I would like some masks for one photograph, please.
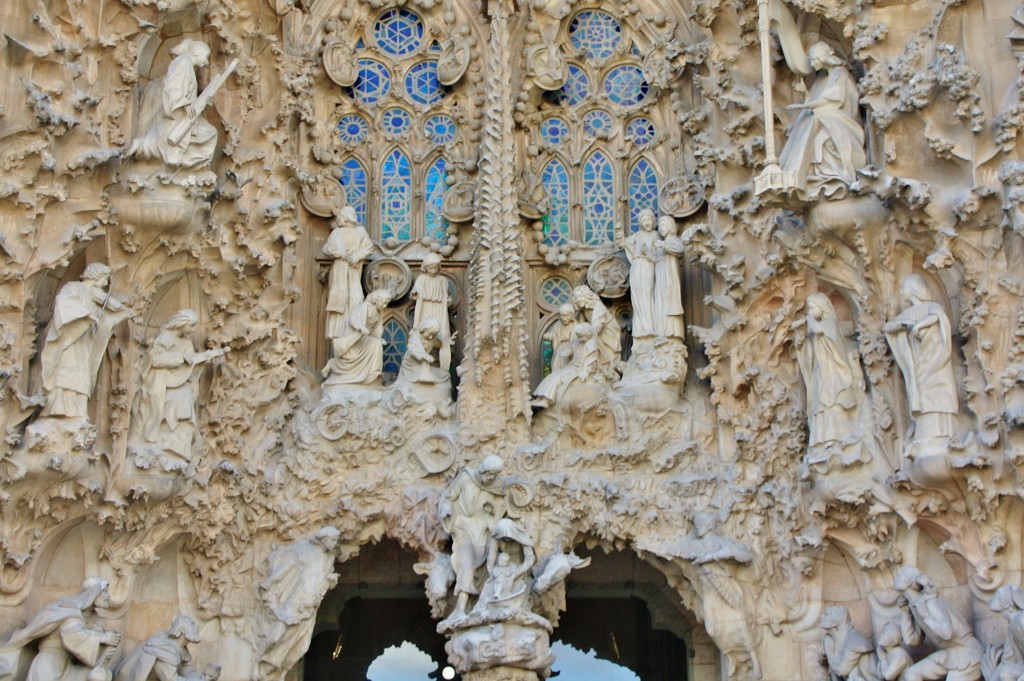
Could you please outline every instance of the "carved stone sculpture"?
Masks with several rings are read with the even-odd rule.
[[[333,259],[330,271],[327,311],[326,336],[333,345],[335,358],[341,355],[337,344],[347,330],[346,319],[364,299],[361,281],[363,263],[372,254],[373,244],[364,227],[356,221],[356,214],[352,206],[345,206],[340,211],[330,235],[321,253],[321,257]]]
[[[512,612],[525,609],[531,595],[532,580],[529,575],[536,562],[536,554],[531,540],[524,529],[509,519],[505,518],[498,521],[492,531],[488,547],[486,563],[487,574],[473,612]]]
[[[94,619],[94,609],[109,607],[110,599],[107,582],[96,576],[84,581],[78,594],[62,598],[48,605],[25,626],[15,631],[6,642],[0,645],[0,681],[11,681],[24,663],[20,657],[34,654],[28,669],[26,681],[91,681],[110,678],[109,665],[113,653],[122,638],[119,632],[105,631]]]
[[[596,293],[586,286],[579,286],[573,290],[571,301],[577,312],[577,318],[589,323],[593,329],[598,345],[598,369],[609,381],[617,376],[617,367],[621,357],[621,346],[620,327],[614,316],[604,305]]]
[[[846,606],[832,606],[825,611],[820,620],[820,625],[824,632],[822,639],[822,651],[831,679],[853,681],[878,681],[878,666],[872,643],[854,627],[849,611]]]
[[[843,199],[857,178],[855,172],[867,163],[864,149],[865,137],[859,118],[859,100],[856,83],[847,68],[826,43],[817,43],[809,48],[807,53],[812,68],[819,72],[804,102],[789,107],[801,111],[780,154],[779,163],[783,172],[795,177],[797,195],[803,200],[815,200],[821,197],[830,200]]]
[[[443,369],[451,365],[451,332],[449,316],[449,280],[441,274],[441,257],[434,252],[425,256],[421,266],[421,273],[414,282],[411,294],[416,301],[414,312],[414,328],[421,326],[427,319],[436,319],[439,323],[438,337],[441,352],[440,360]]]
[[[654,274],[655,291],[654,296],[654,330],[656,336],[683,339],[685,335],[684,310],[682,302],[682,291],[680,259],[684,251],[684,245],[678,234],[678,226],[673,216],[663,215],[658,220],[657,227],[660,239],[654,242],[655,269]]]
[[[953,435],[956,416],[959,410],[957,391],[952,362],[952,342],[950,322],[942,305],[934,300],[924,280],[920,275],[913,274],[906,277],[901,284],[900,293],[903,309],[895,319],[887,323],[884,328],[890,347],[903,374],[913,421],[913,438],[917,443]]]
[[[568,365],[572,358],[573,352],[572,342],[574,328],[576,324],[576,311],[572,304],[566,303],[559,308],[559,319],[544,336],[544,340],[551,343],[552,350],[550,371],[554,373]]]
[[[990,600],[990,607],[993,612],[1001,614],[1007,621],[1007,632],[1005,641],[1001,644],[987,646],[982,664],[983,675],[985,679],[993,681],[1016,681],[1024,675],[1024,590],[1015,585],[1008,584],[1000,587]]]
[[[865,460],[861,418],[861,407],[864,402],[864,384],[858,355],[854,349],[848,347],[833,306],[827,295],[813,292],[807,299],[807,316],[802,320],[806,335],[796,339],[797,357],[806,388],[809,435],[807,462],[811,467],[824,463],[834,456],[845,466]]]
[[[198,643],[200,639],[198,626],[192,618],[186,615],[180,615],[174,619],[170,629],[153,635],[125,657],[118,666],[114,676],[114,681],[182,681],[190,675],[189,664],[192,658],[188,648],[188,643]]]
[[[903,646],[902,636],[899,625],[894,622],[887,622],[879,631],[876,637],[876,649],[879,677],[885,681],[895,681],[901,678],[903,673],[913,664],[913,660],[909,652]]]
[[[533,392],[536,396],[535,405],[542,408],[547,407],[562,399],[568,389],[576,383],[602,383],[602,377],[599,371],[600,348],[598,339],[591,324],[581,321],[573,327],[573,337],[571,341],[572,357],[568,365],[548,375]]]
[[[450,389],[451,375],[451,354],[450,347],[458,333],[452,334],[445,343],[440,339],[441,323],[435,318],[426,318],[411,331],[395,385],[400,386],[412,384],[443,385]]]
[[[204,67],[209,63],[210,49],[206,44],[186,38],[171,51],[174,56],[163,78],[148,89],[143,97],[139,118],[139,136],[130,143],[129,154],[141,160],[158,159],[168,168],[193,169],[209,164],[214,155],[218,136],[217,129],[203,118],[203,112],[210,103],[216,91],[234,68],[234,64],[200,94],[194,69]]]
[[[224,355],[228,348],[216,348],[201,352],[195,352],[191,336],[198,321],[197,313],[186,309],[178,312],[165,322],[149,350],[142,373],[142,383],[134,428],[133,447],[136,466],[147,469],[155,457],[164,471],[180,470],[185,471],[192,469],[194,448],[198,433],[196,417],[196,393],[200,366],[205,362]]]
[[[452,536],[452,556],[451,563],[456,576],[455,589],[456,603],[453,618],[466,613],[470,597],[478,595],[480,590],[476,574],[477,570],[485,563],[490,532],[504,514],[506,505],[505,494],[498,476],[504,465],[502,460],[496,455],[487,455],[478,467],[465,469],[458,474],[442,495],[439,504],[439,513],[444,529]]]
[[[634,338],[642,338],[656,335],[655,322],[655,300],[657,293],[655,278],[655,265],[656,253],[655,244],[658,240],[658,235],[655,230],[656,216],[652,210],[645,209],[638,215],[639,230],[626,238],[622,244],[631,265],[629,278],[633,317],[632,333]]]
[[[67,283],[57,295],[52,319],[46,335],[46,343],[41,354],[42,382],[46,397],[44,415],[85,419],[88,414],[88,402],[95,386],[97,374],[115,325],[124,320],[131,313],[120,301],[108,292],[111,269],[102,263],[94,263],[85,268],[81,281]]]
[[[340,534],[336,528],[327,526],[313,536],[276,549],[267,559],[267,575],[259,585],[259,593],[267,611],[262,619],[262,626],[258,629],[264,652],[261,658],[259,678],[280,680],[306,650],[315,625],[315,613],[324,596],[337,582],[337,575],[334,571],[336,549]]]
[[[346,318],[344,331],[334,342],[336,356],[329,360],[323,372],[331,385],[348,385],[371,384],[380,378],[383,366],[383,347],[382,343],[383,325],[382,312],[391,300],[392,295],[389,289],[379,289],[370,293]]]
[[[901,628],[904,644],[913,648],[926,641],[937,649],[908,668],[902,677],[907,681],[919,681],[944,678],[965,681],[980,679],[982,652],[981,643],[974,637],[970,625],[949,601],[937,595],[934,584],[931,579],[912,566],[902,566],[896,574],[894,588],[901,594],[897,601],[900,608]]]

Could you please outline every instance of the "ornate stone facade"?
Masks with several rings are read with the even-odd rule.
[[[354,583],[346,568],[382,539],[400,544],[415,564],[452,664],[469,680],[546,678],[568,588],[586,581],[588,550],[620,552],[656,576],[688,616],[689,679],[1001,679],[1021,676],[1024,482],[1024,161],[1017,143],[1024,124],[1024,10],[1008,0],[885,2],[494,0],[24,0],[0,5],[0,390],[0,679],[294,679],[323,609]]]

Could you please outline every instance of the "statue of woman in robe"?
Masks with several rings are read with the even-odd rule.
[[[825,199],[843,199],[856,179],[856,171],[866,165],[865,136],[859,117],[859,98],[856,82],[844,64],[826,43],[816,43],[810,47],[807,53],[812,68],[819,72],[804,102],[789,107],[800,111],[779,158],[779,163],[783,171],[795,177],[797,194],[801,199],[812,201],[823,195]]]
[[[684,309],[682,301],[681,269],[679,260],[684,251],[684,245],[678,234],[678,227],[675,219],[668,215],[663,215],[658,220],[657,226],[660,239],[654,243],[655,263],[654,280],[655,286],[654,301],[654,329],[657,336],[681,339],[685,337]]]
[[[174,57],[162,79],[156,82],[144,93],[139,119],[140,135],[132,141],[128,154],[140,159],[158,159],[171,168],[191,169],[206,165],[213,159],[218,135],[217,129],[203,118],[202,112],[210,102],[199,92],[195,69],[203,67],[209,63],[210,49],[206,44],[187,38],[172,49]]]
[[[901,283],[900,294],[904,308],[897,317],[884,326],[887,339],[904,378],[914,426],[913,438],[917,441],[952,436],[959,408],[957,388],[952,363],[952,334],[950,321],[942,305],[934,301],[926,283],[920,275],[910,274]]]
[[[645,209],[638,215],[639,230],[624,240],[623,247],[630,263],[629,283],[633,315],[632,335],[635,339],[656,335],[655,326],[655,244],[659,237],[655,230],[656,216],[652,210]]]

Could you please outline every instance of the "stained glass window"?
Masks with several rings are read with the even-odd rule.
[[[404,9],[395,9],[385,12],[374,24],[374,38],[378,46],[386,53],[396,56],[405,56],[416,50],[422,42],[424,31],[424,24],[415,13]]]
[[[367,122],[363,117],[356,114],[349,114],[342,117],[338,124],[339,135],[342,141],[346,143],[360,143],[365,141],[368,130],[368,126]]]
[[[384,380],[386,384],[392,382],[397,376],[401,367],[401,363],[407,348],[408,338],[408,333],[405,327],[395,318],[389,318],[383,325],[382,341],[383,345],[383,368]]]
[[[651,163],[645,159],[640,159],[631,168],[629,176],[628,189],[630,216],[630,230],[634,232],[639,229],[638,216],[643,209],[650,208],[657,214],[657,204],[658,184],[656,172]]]
[[[446,241],[448,223],[441,213],[441,209],[444,193],[447,188],[446,179],[446,160],[440,156],[429,168],[426,175],[426,182],[425,203],[426,213],[425,236],[435,241]]]
[[[584,163],[584,239],[587,244],[597,245],[615,240],[614,201],[614,173],[612,164],[603,152],[597,150]]]
[[[613,125],[613,121],[612,117],[608,112],[601,110],[593,110],[584,115],[583,120],[583,128],[586,135],[591,138],[606,138],[610,136]]]
[[[357,159],[349,158],[342,164],[340,182],[345,192],[347,204],[355,210],[358,222],[366,226],[367,221],[367,175],[365,169]]]
[[[370,59],[359,59],[358,64],[358,74],[356,82],[349,90],[351,95],[360,102],[364,104],[371,104],[377,102],[389,92],[391,85],[390,71],[381,63]]]
[[[656,129],[653,123],[649,119],[641,117],[632,120],[628,123],[626,131],[626,137],[638,146],[645,146],[649,144],[653,141],[656,134]]]
[[[399,241],[409,241],[411,237],[411,167],[408,158],[400,151],[396,149],[385,158],[381,171],[381,240],[393,238]]]
[[[403,135],[409,128],[411,124],[411,118],[408,112],[400,108],[392,108],[385,112],[382,121],[384,130],[392,135],[397,136]]]
[[[591,10],[584,10],[575,16],[569,26],[568,33],[571,44],[578,50],[584,51],[588,59],[597,60],[603,60],[613,56],[622,39],[622,28],[618,21],[606,12]]]
[[[569,64],[567,80],[561,89],[547,94],[549,98],[557,105],[575,106],[583,102],[590,93],[590,85],[589,78],[586,73],[579,65]]]
[[[541,301],[548,309],[556,311],[564,304],[570,301],[572,290],[572,286],[568,280],[560,276],[553,276],[544,280],[541,286]]]
[[[560,118],[553,117],[547,119],[542,122],[540,130],[542,138],[551,145],[558,145],[569,135],[569,130],[565,121]]]
[[[406,75],[405,82],[406,91],[415,102],[430,106],[444,97],[444,91],[441,87],[437,75],[437,60],[426,60],[418,63],[411,67]]]
[[[604,82],[604,90],[612,102],[624,106],[632,106],[640,103],[645,99],[649,91],[649,86],[644,77],[641,68],[631,63],[613,68],[606,76]]]
[[[553,159],[544,168],[542,174],[542,181],[548,196],[549,204],[548,212],[544,219],[545,242],[552,245],[561,245],[566,243],[569,238],[570,206],[569,187],[569,176],[565,167],[559,160]]]
[[[449,144],[454,140],[457,128],[453,120],[448,115],[435,115],[427,120],[425,126],[425,132],[433,144],[440,146]]]

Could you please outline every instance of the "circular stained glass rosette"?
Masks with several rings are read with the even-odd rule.
[[[607,137],[611,132],[613,124],[613,119],[609,113],[601,110],[591,111],[584,115],[583,120],[584,133],[590,138]]]
[[[338,124],[339,136],[342,141],[346,143],[362,143],[366,138],[368,131],[368,126],[367,122],[362,116],[355,114],[349,114],[342,117]]]
[[[639,66],[629,64],[616,67],[609,72],[604,81],[604,91],[612,102],[624,106],[634,106],[645,100],[649,91],[649,85],[646,81]]]
[[[569,302],[571,297],[572,287],[568,280],[563,277],[557,276],[553,276],[543,281],[540,292],[543,305],[550,310],[557,310],[560,306]]]
[[[595,10],[584,10],[575,16],[569,25],[568,34],[571,43],[576,49],[584,52],[588,59],[597,60],[606,59],[614,55],[622,39],[622,28],[618,21],[608,13]]]
[[[579,65],[569,64],[568,71],[568,76],[565,83],[561,89],[549,93],[549,99],[558,105],[576,106],[584,101],[590,95],[590,80],[586,73]]]
[[[411,99],[418,103],[430,106],[443,98],[444,92],[438,80],[436,60],[427,60],[416,64],[407,72],[405,80],[406,91]]]
[[[554,117],[543,120],[540,129],[542,139],[547,143],[553,145],[561,144],[567,137],[569,133],[569,129],[565,121],[560,118]]]
[[[628,123],[626,133],[627,139],[631,140],[636,146],[645,146],[650,144],[654,139],[656,135],[656,129],[652,121],[646,118],[637,118],[632,120]]]
[[[391,83],[391,76],[389,70],[382,63],[369,59],[359,59],[358,64],[358,77],[351,90],[353,96],[361,103],[370,104],[377,102],[390,91]]]
[[[424,25],[421,19],[413,12],[403,9],[394,9],[383,13],[374,24],[374,39],[380,49],[390,55],[401,57],[412,53],[422,44],[424,33]]]
[[[382,119],[383,129],[388,133],[396,136],[405,134],[408,130],[411,124],[411,118],[408,112],[400,108],[393,108],[386,111]]]
[[[446,145],[452,142],[455,138],[457,128],[455,123],[448,115],[435,115],[426,121],[424,129],[429,139],[436,145]]]

